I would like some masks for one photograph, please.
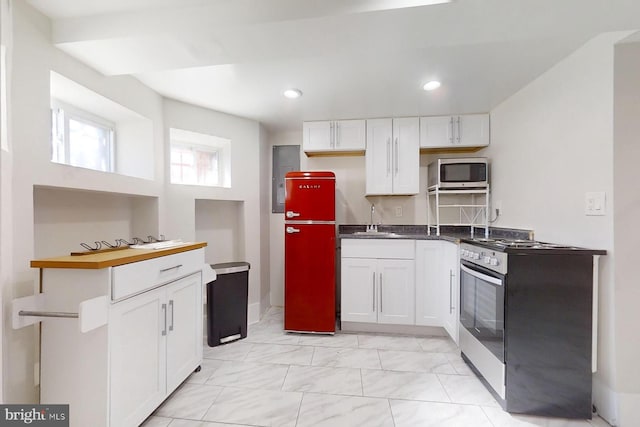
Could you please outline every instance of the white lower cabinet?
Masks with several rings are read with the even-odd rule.
[[[458,245],[450,242],[439,240],[421,240],[416,242],[416,324],[424,326],[439,326],[444,328],[454,341],[458,343],[458,332],[459,268]]]
[[[111,368],[110,383],[110,426],[135,425],[146,418],[193,370],[200,363],[202,356],[202,314],[200,300],[202,293],[200,273],[196,273],[165,286],[114,305],[110,318]]]
[[[341,279],[341,321],[353,322],[409,325],[414,323],[415,265],[414,267],[415,243],[409,240],[395,241],[387,241],[375,239],[342,239]]]
[[[441,267],[444,273],[441,277],[446,290],[448,283],[448,299],[445,290],[445,302],[448,301],[448,307],[445,311],[443,324],[444,328],[456,344],[459,342],[459,316],[460,284],[459,273],[460,269],[459,256],[459,245],[448,242],[443,242],[443,257]]]
[[[82,301],[99,296],[107,296],[107,324],[85,333],[80,332],[76,319],[49,320],[41,323],[41,403],[70,403],[70,427],[134,427],[139,425],[202,363],[203,347],[203,321],[202,310],[204,249],[198,249],[105,268],[42,268],[42,285],[47,303],[64,311],[75,311]]]
[[[376,289],[375,280],[377,269],[377,260],[365,258],[343,258],[341,264],[341,321],[347,321],[373,323],[377,323],[377,318]]]
[[[373,323],[412,326],[423,326],[444,328],[454,341],[458,343],[459,291],[459,246],[451,242],[440,240],[346,239],[341,240],[341,321],[346,322]]]
[[[413,302],[415,290],[414,268],[414,260],[402,259],[378,259],[378,323],[391,324],[414,324],[414,304]]]
[[[121,426],[133,425],[155,409],[163,401],[166,391],[166,336],[160,334],[164,327],[164,315],[162,307],[165,303],[166,292],[162,289],[158,289],[115,305],[110,315],[109,336],[111,347],[109,351],[110,357],[110,426]]]

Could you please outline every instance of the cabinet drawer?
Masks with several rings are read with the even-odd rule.
[[[409,240],[375,239],[351,239],[347,238],[342,240],[341,247],[341,256],[353,258],[374,258],[397,259],[415,259],[415,240]]]
[[[177,279],[202,269],[204,262],[204,249],[196,249],[198,250],[189,251],[120,266],[113,267],[112,272],[112,289],[111,296],[112,300],[119,300],[131,295],[139,293],[154,287]]]

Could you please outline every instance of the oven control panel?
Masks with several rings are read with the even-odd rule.
[[[496,251],[482,247],[465,243],[462,243],[460,247],[460,259],[479,265],[502,274],[506,274],[507,270],[507,253]]]

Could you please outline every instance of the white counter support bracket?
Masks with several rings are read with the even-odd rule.
[[[85,333],[107,324],[108,316],[108,301],[106,296],[102,296],[86,300],[80,303],[78,307],[78,312],[64,312],[47,310],[46,298],[46,294],[41,293],[36,295],[14,299],[12,306],[12,324],[14,329],[19,329],[52,318],[70,318],[79,320],[78,324],[80,332]]]

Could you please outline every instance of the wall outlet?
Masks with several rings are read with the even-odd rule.
[[[590,216],[604,216],[606,211],[606,192],[586,192],[585,195],[585,215]]]
[[[403,215],[403,213],[402,206],[396,206],[395,209],[395,216],[398,217],[402,217]]]

